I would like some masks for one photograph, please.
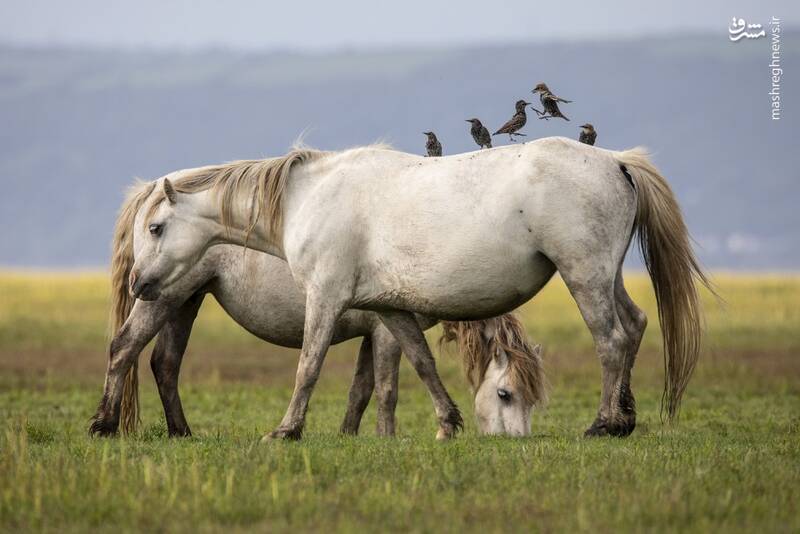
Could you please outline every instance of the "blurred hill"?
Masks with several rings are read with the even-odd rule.
[[[423,152],[425,129],[437,132],[447,154],[475,149],[463,119],[477,116],[493,130],[511,116],[516,99],[531,97],[529,90],[536,82],[546,81],[557,94],[576,101],[562,108],[572,122],[531,120],[525,130],[530,138],[554,135],[577,136],[579,124],[592,121],[599,133],[598,146],[619,149],[643,144],[654,151],[654,160],[676,189],[705,264],[718,269],[800,269],[800,209],[800,182],[795,113],[800,97],[800,31],[783,32],[783,119],[770,120],[769,40],[729,43],[725,36],[676,36],[634,41],[502,46],[461,49],[341,52],[327,54],[247,53],[219,50],[196,52],[121,51],[85,49],[27,49],[0,47],[0,265],[51,267],[101,266],[107,262],[113,221],[126,187],[136,177],[151,179],[176,169],[229,160],[282,154],[304,131],[309,145],[331,150],[383,139],[406,151]]]

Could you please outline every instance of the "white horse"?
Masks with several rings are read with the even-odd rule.
[[[189,272],[153,301],[134,301],[127,283],[134,262],[132,238],[134,218],[155,187],[155,182],[135,186],[121,209],[113,241],[112,276],[112,359],[134,357],[134,363],[128,372],[121,399],[109,391],[90,425],[90,434],[115,434],[120,423],[127,434],[135,430],[138,420],[138,354],[158,334],[151,361],[170,436],[186,436],[191,434],[178,392],[178,379],[182,360],[198,310],[206,294],[211,293],[231,317],[244,328],[262,339],[282,346],[299,348],[302,343],[306,299],[296,286],[286,263],[278,258],[232,245],[218,245],[209,248]],[[531,346],[526,339],[523,327],[510,313],[494,319],[461,323],[445,323],[447,341],[457,341],[475,397],[475,412],[480,432],[486,434],[529,435],[532,408],[545,400],[545,389],[540,346]],[[374,390],[377,397],[377,434],[394,436],[400,350],[399,345],[373,312],[349,310],[337,321],[333,343],[363,336],[341,432],[357,435],[362,417]],[[418,321],[424,330],[437,321],[419,316]],[[110,376],[106,382],[107,386],[115,382]]]
[[[641,150],[609,151],[562,138],[547,138],[524,144],[438,158],[426,158],[373,146],[332,153],[299,148],[280,158],[237,162],[176,172],[164,178],[134,228],[135,261],[130,278],[133,295],[151,301],[186,274],[210,245],[223,242],[249,246],[284,259],[307,297],[304,338],[292,400],[279,427],[269,435],[273,438],[300,438],[307,407],[338,318],[350,307],[375,311],[397,340],[430,390],[439,423],[438,438],[453,437],[461,423],[460,414],[438,378],[433,358],[413,313],[453,320],[480,319],[506,313],[532,298],[558,269],[592,334],[602,369],[602,392],[597,416],[587,435],[628,435],[636,425],[630,374],[647,319],[626,293],[622,280],[622,261],[636,230],[657,297],[665,351],[664,407],[673,419],[698,356],[701,336],[701,312],[695,279],[708,284],[695,259],[680,210],[670,188]],[[112,358],[113,380],[121,380],[132,361]]]

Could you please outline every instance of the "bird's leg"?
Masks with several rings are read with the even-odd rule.
[[[544,115],[544,112],[540,111],[534,107],[532,105],[531,108],[532,109],[539,115]]]

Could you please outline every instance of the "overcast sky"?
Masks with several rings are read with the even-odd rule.
[[[606,39],[660,33],[693,31],[715,33],[725,38],[729,21],[734,15],[752,23],[766,23],[773,15],[782,18],[787,25],[800,26],[800,0],[762,0],[666,0],[658,3],[639,0],[606,1],[480,0],[461,0],[444,3],[431,0],[405,0],[397,2],[382,2],[378,0],[274,1],[258,0],[138,0],[134,2],[114,0],[1,0],[0,5],[0,42],[28,45],[78,45],[193,49],[209,47],[268,50],[272,49],[331,50],[353,48],[435,45],[452,45],[594,38]]]

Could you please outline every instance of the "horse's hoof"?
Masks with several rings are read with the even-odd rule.
[[[612,428],[611,434],[618,437],[626,437],[632,434],[636,426],[636,417],[634,412],[633,414],[629,414],[622,418],[620,422]]]
[[[584,432],[584,437],[600,437],[604,436],[625,437],[629,436],[633,431],[635,427],[635,417],[621,420],[609,421],[599,418],[597,418],[589,428]]]
[[[302,428],[279,427],[261,439],[262,443],[276,440],[297,441],[302,438]]]
[[[88,430],[89,437],[93,437],[97,436],[102,437],[111,437],[116,436],[118,424],[111,422],[104,421],[103,419],[95,417],[92,421]]]
[[[463,430],[463,419],[457,406],[453,405],[448,411],[446,416],[445,416],[439,420],[439,429],[436,436],[436,440],[448,440],[454,438],[460,430]]]
[[[584,433],[584,437],[588,438],[595,437],[601,437],[609,435],[608,425],[606,421],[598,417],[592,424]]]
[[[451,427],[440,427],[436,435],[436,441],[446,441],[454,438],[456,433],[455,429]]]

